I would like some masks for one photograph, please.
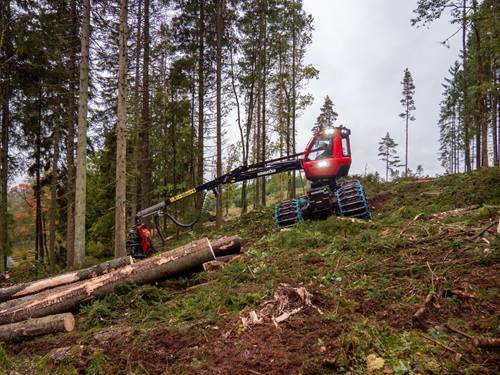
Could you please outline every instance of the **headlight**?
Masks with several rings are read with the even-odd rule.
[[[322,160],[318,162],[318,167],[320,168],[324,168],[329,166],[329,161],[325,160]]]
[[[325,130],[324,133],[326,135],[330,135],[334,133],[335,129],[329,128]]]

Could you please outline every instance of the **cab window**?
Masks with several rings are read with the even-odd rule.
[[[350,148],[349,141],[347,137],[342,137],[341,143],[342,145],[342,152],[343,156],[349,156],[350,154]]]
[[[306,159],[308,161],[312,161],[324,159],[332,157],[332,136],[325,136],[323,137],[318,137],[314,143],[311,147]]]

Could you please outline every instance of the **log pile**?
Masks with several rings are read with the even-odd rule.
[[[13,341],[44,334],[74,330],[74,317],[70,312],[76,310],[80,304],[105,295],[113,291],[115,287],[126,283],[143,284],[154,282],[183,273],[203,269],[203,265],[211,261],[215,261],[220,257],[227,257],[239,253],[241,248],[240,237],[233,236],[211,241],[206,238],[197,240],[168,252],[137,262],[133,261],[130,257],[116,259],[87,269],[68,273],[30,283],[24,283],[0,289],[0,311],[0,341]]]

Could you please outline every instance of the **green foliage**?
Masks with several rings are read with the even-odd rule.
[[[0,374],[1,374],[3,370],[7,370],[11,368],[12,364],[12,363],[8,356],[7,355],[3,346],[3,343],[0,343]]]
[[[81,313],[86,314],[86,319],[83,325],[83,329],[89,329],[95,327],[101,327],[110,324],[117,316],[116,312],[103,300],[97,300],[86,306],[81,307]]]
[[[87,375],[104,375],[106,374],[104,366],[108,360],[106,356],[104,354],[101,349],[96,349],[94,352],[92,357],[86,368],[85,373]]]
[[[280,247],[286,248],[302,249],[315,248],[319,247],[328,243],[329,239],[327,235],[318,231],[310,231],[307,225],[299,225],[289,231],[281,232],[278,238],[278,243]]]

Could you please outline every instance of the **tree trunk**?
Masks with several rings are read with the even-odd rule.
[[[83,11],[82,28],[81,51],[80,76],[78,122],[77,166],[76,171],[75,194],[75,249],[73,266],[82,262],[85,257],[85,243],[86,229],[85,225],[86,205],[86,164],[87,130],[88,100],[89,72],[89,52],[90,30],[90,0],[83,0]]]
[[[266,130],[266,87],[267,79],[266,81],[267,69],[267,21],[266,17],[267,13],[267,6],[264,10],[264,30],[262,60],[262,118],[261,122],[262,130],[261,129],[262,144],[261,155],[262,161],[266,161],[266,145],[267,141]],[[266,177],[264,176],[261,181],[261,190],[260,194],[261,200],[261,205],[266,207]]]
[[[468,81],[467,70],[467,46],[466,42],[467,30],[467,15],[466,17],[467,9],[467,0],[463,0],[462,17],[462,49],[463,51],[462,55],[463,59],[462,61],[463,69],[463,100],[464,104],[463,113],[464,141],[464,155],[465,171],[470,173],[471,169],[470,144],[468,109],[467,108],[468,92],[467,79]]]
[[[49,295],[44,295],[40,298],[32,300],[0,310],[0,324],[5,324],[23,320],[32,317],[37,317],[69,311],[77,307],[80,303],[88,301],[94,298],[103,296],[112,291],[115,287],[128,283],[142,284],[151,282],[187,271],[215,258],[213,250],[209,240],[205,239],[195,241],[169,252],[126,266],[89,280],[69,285],[65,288]]]
[[[482,167],[487,168],[489,164],[488,157],[488,125],[486,119],[485,96],[480,88],[477,96],[476,121],[477,130],[476,145],[476,154],[478,159],[476,162],[477,168]],[[482,85],[484,76],[483,71],[484,70],[482,53],[481,48],[480,30],[476,21],[473,25],[476,42],[475,46],[476,50],[476,80],[478,85]],[[473,5],[474,13],[477,13],[477,0],[473,0]]]
[[[291,136],[292,144],[292,148],[291,150],[294,155],[296,152],[296,89],[296,53],[297,55],[296,46],[296,40],[297,38],[295,24],[295,19],[292,22],[292,93],[291,91],[292,99],[292,110],[291,114],[292,118],[292,138]],[[291,188],[291,192],[290,194],[291,198],[295,198],[296,194],[296,172],[294,169],[291,174],[292,175]],[[295,4],[295,0],[293,0],[294,4],[294,17],[296,11]]]
[[[407,101],[406,117],[405,132],[405,178],[408,177],[408,131],[409,115],[410,117],[408,106],[408,99],[406,99]]]
[[[70,332],[74,330],[75,324],[75,320],[72,313],[65,313],[61,314],[51,315],[40,318],[30,319],[16,323],[4,325],[0,325],[0,341],[10,342],[11,341],[20,341],[37,336],[61,332]]]
[[[225,7],[224,0],[217,0],[216,3],[216,78],[216,173],[219,178],[222,174],[222,104],[222,71],[223,67],[222,60],[222,54],[224,30],[224,11]],[[222,192],[220,191],[216,198],[216,227],[219,228],[222,223]]]
[[[43,227],[42,218],[41,191],[41,178],[40,174],[41,164],[41,129],[42,103],[41,82],[40,84],[38,98],[38,122],[34,125],[36,126],[35,145],[35,186],[34,190],[35,206],[35,245],[36,259],[39,261],[43,261],[44,255]]]
[[[125,241],[126,243],[126,129],[127,107],[127,11],[127,0],[120,0],[119,48],[119,63],[118,92],[117,115],[118,119],[116,131],[116,181],[115,204],[115,257],[120,257],[125,256],[126,252]]]
[[[260,116],[261,112],[261,77],[260,58],[259,60],[258,77],[257,102],[255,122],[254,128],[253,145],[253,163],[261,162],[260,152],[261,148],[260,144],[261,136],[261,126],[260,122],[261,118]],[[262,178],[258,177],[253,180],[254,186],[254,209],[260,204],[260,184]]]
[[[278,111],[279,141],[279,145],[280,157],[284,157],[284,123],[283,119],[284,111],[283,87],[284,87],[283,67],[282,56],[283,54],[281,46],[281,39],[279,42],[280,47],[279,58],[279,64],[278,95]],[[281,173],[279,174],[280,186],[280,190],[279,199],[280,201],[284,199],[285,174]]]
[[[2,99],[4,102],[1,109],[2,113],[1,132],[0,159],[0,228],[0,273],[5,270],[5,259],[9,251],[8,226],[8,207],[7,203],[8,191],[8,156],[9,134],[9,124],[10,120],[8,86],[2,95],[7,94]]]
[[[2,56],[0,63],[0,106],[1,118],[0,141],[0,273],[5,270],[6,262],[6,257],[9,253],[8,222],[8,188],[9,166],[8,160],[10,116],[10,98],[11,94],[10,81],[10,62],[12,54],[11,33],[11,18],[10,1],[2,2],[2,9],[0,21],[1,21],[0,32],[2,36],[2,41],[0,44],[0,56]]]
[[[52,171],[50,191],[51,191],[50,205],[49,220],[49,251],[50,271],[54,273],[55,267],[55,259],[56,225],[57,196],[57,188],[58,170],[57,166],[59,159],[59,150],[60,132],[60,128],[59,124],[55,123],[54,125],[53,140],[53,150]]]
[[[250,136],[252,123],[253,119],[254,104],[254,81],[253,79],[250,88],[248,103],[248,112],[245,133],[245,148],[246,152],[244,155],[243,165],[246,166],[248,165],[250,150]],[[248,191],[248,181],[246,180],[242,182],[241,196],[241,200],[242,208],[241,213],[243,214],[247,212],[248,206],[248,199],[247,195]]]
[[[20,298],[38,293],[42,291],[88,279],[104,274],[127,265],[133,264],[133,259],[128,256],[104,262],[91,267],[62,274],[47,278],[25,283],[12,285],[4,288],[0,288],[0,302]]]
[[[492,129],[493,151],[493,161],[494,165],[498,165],[500,162],[499,148],[498,127],[498,119],[497,115],[498,107],[498,97],[495,93],[491,93],[491,123]],[[493,71],[493,81],[496,85],[497,81],[496,77],[496,73],[497,72]]]
[[[68,70],[70,75],[68,84],[69,88],[68,99],[67,128],[66,151],[67,174],[66,195],[67,202],[66,209],[66,251],[67,249],[66,264],[67,267],[72,267],[74,263],[75,220],[74,216],[75,194],[74,150],[75,146],[74,142],[75,132],[74,126],[75,102],[76,56],[77,52],[76,48],[72,45],[70,53]],[[76,42],[78,35],[78,26],[76,4],[76,0],[71,0],[71,21],[73,29],[72,42]]]
[[[131,149],[133,170],[131,172],[131,180],[132,178],[130,197],[130,225],[134,225],[138,206],[140,205],[140,187],[138,173],[141,168],[141,164],[139,159],[140,147],[138,132],[140,133],[141,121],[139,106],[140,74],[141,39],[142,4],[142,0],[138,0],[138,7],[136,25],[137,32],[135,50],[135,67],[134,90],[134,125],[133,123],[134,134],[132,134],[132,142]]]
[[[199,0],[199,9],[198,32],[199,43],[198,48],[198,143],[197,147],[198,157],[198,177],[197,175],[198,184],[202,184],[204,177],[204,94],[204,56],[205,21],[204,10],[204,0]],[[201,195],[199,193],[196,202],[197,209],[201,209],[201,205],[203,204]]]
[[[150,123],[149,90],[149,74],[150,52],[150,0],[144,0],[144,12],[143,45],[143,67],[142,102],[142,126],[140,138],[142,155],[140,162],[139,169],[141,172],[140,181],[141,179],[141,208],[144,209],[151,205],[152,181],[152,164],[150,152]]]

